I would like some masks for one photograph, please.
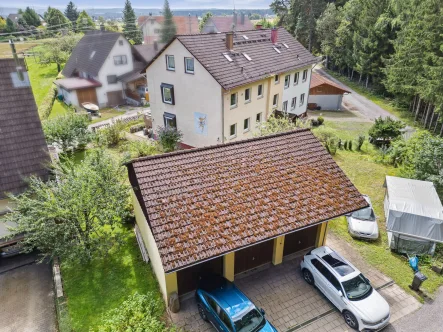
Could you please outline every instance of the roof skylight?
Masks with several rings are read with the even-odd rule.
[[[94,56],[96,52],[95,50],[91,53],[90,58],[91,60]]]
[[[289,46],[285,43],[282,44],[286,47],[285,48],[289,49]]]
[[[246,40],[250,39],[245,35],[243,35],[243,38]]]
[[[276,52],[280,54],[281,52],[278,48],[274,47],[273,48]]]
[[[243,53],[244,57],[249,61],[251,61],[252,60],[249,55],[248,55],[245,53]]]
[[[224,57],[230,62],[234,61],[232,59],[229,55],[230,54],[224,53],[223,52]]]

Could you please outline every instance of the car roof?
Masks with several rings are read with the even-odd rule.
[[[339,281],[343,281],[348,280],[353,278],[361,273],[357,268],[344,258],[335,251],[327,246],[323,246],[312,250],[311,254],[317,256],[322,262],[334,275]]]

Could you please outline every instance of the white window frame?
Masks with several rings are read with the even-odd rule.
[[[194,58],[190,57],[185,57],[184,59],[185,69],[185,73],[190,74],[194,74],[195,70],[194,63]],[[189,70],[188,67],[188,60],[192,60],[192,64],[193,70]]]
[[[166,69],[169,71],[175,71],[175,59],[174,55],[166,55]],[[172,57],[174,64],[174,66],[172,67],[170,67],[170,57]]]
[[[289,88],[290,84],[290,79],[291,75],[285,75],[284,87],[285,89]]]
[[[296,97],[293,97],[291,101],[291,110],[294,110],[296,107]]]
[[[244,118],[243,125],[243,131],[244,133],[250,131],[250,129],[251,125],[250,127],[251,118],[246,118],[245,120]],[[245,128],[245,121],[247,121],[247,128]]]
[[[294,75],[294,81],[293,85],[298,85],[299,81],[300,72],[296,72]]]
[[[251,102],[251,88],[247,88],[246,90],[245,88],[245,103],[247,103]],[[248,90],[249,97],[250,98],[246,99],[246,96]]]
[[[308,74],[308,69],[305,69],[303,72],[302,82],[305,82],[307,80]]]
[[[278,102],[279,96],[278,94],[274,94],[273,99],[273,107],[278,107]],[[274,101],[276,98],[276,102],[274,104]]]
[[[263,84],[259,84],[257,88],[258,98],[262,98],[263,96],[263,92],[264,88]],[[261,94],[258,92],[260,92],[259,88],[260,89],[261,86]]]
[[[284,101],[282,105],[282,112],[287,112],[288,110],[288,101]]]
[[[127,60],[127,56],[125,55],[118,55],[113,57],[114,63],[114,65],[126,65],[128,63]],[[120,58],[120,61],[117,61],[117,58]],[[123,60],[124,58],[124,62]]]
[[[237,123],[230,125],[229,131],[230,135],[230,139],[232,139],[236,137],[237,135]],[[233,125],[234,127],[234,134],[231,135],[231,129]]]
[[[300,104],[298,105],[302,106],[304,104],[305,94],[306,93],[304,93],[300,95]]]
[[[162,92],[162,98],[163,103],[172,105],[174,104],[173,87],[161,86]],[[171,97],[171,100],[169,101],[165,99],[165,90],[168,89]]]
[[[238,94],[236,91],[235,93],[231,93],[230,98],[230,108],[232,109],[237,107],[238,105]],[[232,104],[232,95],[235,95],[235,104]]]
[[[274,82],[275,84],[279,84],[280,80],[280,75],[275,75],[274,78]]]

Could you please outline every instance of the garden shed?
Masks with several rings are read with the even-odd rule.
[[[340,85],[317,73],[313,72],[311,78],[309,95],[308,108],[310,109],[333,110],[341,110],[343,95],[351,92]]]
[[[443,243],[443,207],[435,188],[433,182],[415,180],[397,177],[387,176],[385,183],[386,191],[384,203],[386,222],[386,226],[390,248],[402,253],[413,254],[433,254],[436,242]]]

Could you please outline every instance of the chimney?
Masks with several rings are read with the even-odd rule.
[[[271,41],[274,45],[275,44],[278,42],[278,29],[276,28],[272,28],[271,33]]]
[[[193,33],[192,32],[191,23],[191,16],[190,12],[188,16],[189,28],[189,34]]]
[[[237,25],[237,14],[234,10],[233,15],[233,29],[234,31]]]
[[[157,53],[158,50],[158,42],[155,40],[153,43],[154,49]]]
[[[241,14],[241,25],[244,25],[245,23],[245,14],[243,11]]]
[[[233,33],[231,32],[227,32],[226,35],[226,47],[228,50],[232,50],[233,48]]]
[[[16,64],[17,74],[20,81],[24,81],[24,76],[23,71],[25,71],[25,70],[21,65],[18,58],[13,40],[11,38],[9,41],[13,57]]]
[[[103,31],[105,31],[105,27],[104,24],[101,24],[100,26],[100,30]]]
[[[261,30],[262,28],[262,24],[261,23],[257,23],[255,26],[255,27],[257,30]]]

